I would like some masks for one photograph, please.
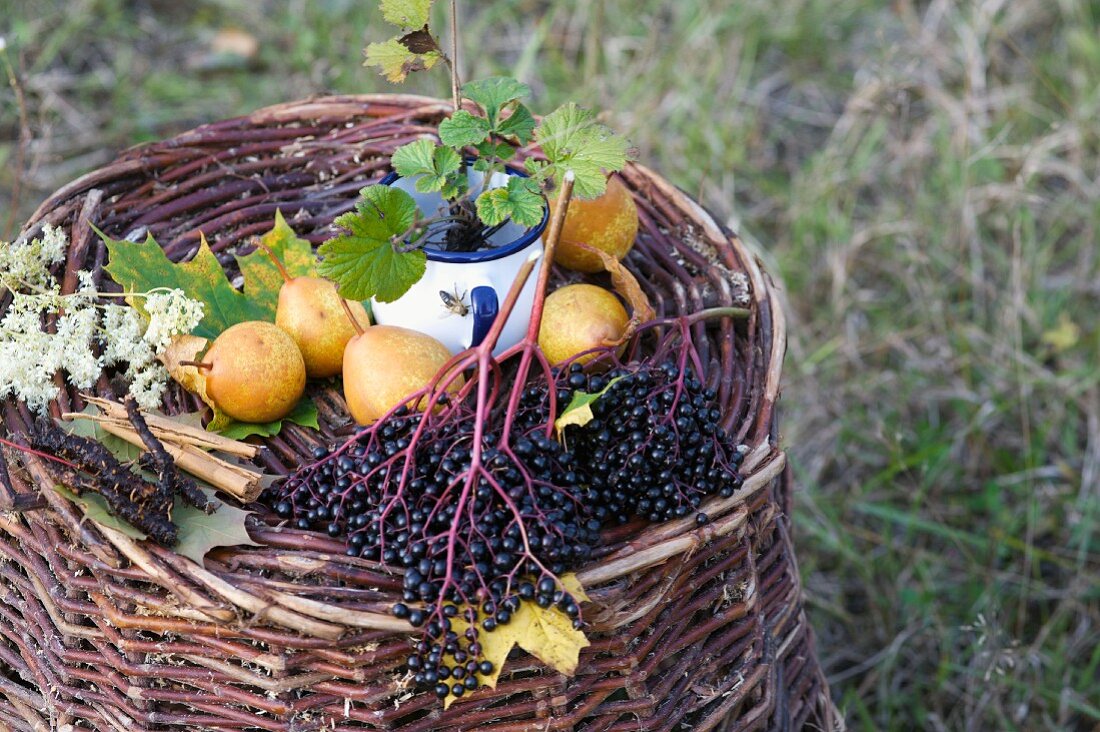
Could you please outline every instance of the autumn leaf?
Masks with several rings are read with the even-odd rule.
[[[599,258],[604,268],[610,275],[614,290],[625,299],[631,308],[631,320],[620,339],[604,344],[611,346],[616,346],[626,342],[632,337],[640,324],[654,319],[656,314],[635,276],[619,260],[602,250],[583,242],[575,242],[577,246],[593,254]]]
[[[97,230],[108,250],[109,260],[104,270],[128,293],[142,293],[157,289],[178,288],[191,298],[201,301],[205,306],[203,319],[193,333],[200,336],[213,338],[233,324],[249,320],[273,320],[273,311],[233,287],[204,237],[201,237],[200,247],[191,260],[176,265],[170,260],[150,234],[142,244],[112,239]],[[146,316],[142,298],[128,298],[128,302]]]
[[[171,377],[187,390],[195,394],[214,411],[215,419],[228,419],[218,408],[207,392],[206,383],[206,376],[203,370],[187,362],[202,362],[201,356],[206,350],[210,340],[194,335],[182,335],[174,338],[166,350],[159,358]]]
[[[558,672],[570,676],[575,675],[581,649],[590,645],[584,633],[573,627],[573,619],[555,607],[541,608],[534,601],[524,600],[508,624],[498,625],[496,630],[479,634],[483,657],[494,665],[492,673],[481,677],[482,682],[491,688],[495,687],[512,647],[518,646]],[[562,588],[579,603],[589,601],[588,597],[574,574],[566,574],[560,578]],[[461,635],[468,626],[461,613],[451,621],[455,630]],[[452,693],[443,700],[445,710],[457,698]],[[480,612],[476,622],[481,622]]]
[[[138,540],[145,540],[148,536],[124,520],[111,514],[104,498],[100,495],[91,491],[78,495],[62,485],[55,485],[54,490],[60,495],[76,504],[82,511],[86,518],[102,526],[116,530],[131,538]]]
[[[384,19],[391,24],[405,28],[420,28],[429,22],[432,0],[381,0],[380,6]]]
[[[419,54],[411,50],[402,41],[403,37],[396,37],[384,42],[375,42],[367,45],[365,65],[378,67],[380,73],[393,83],[403,82],[409,73],[431,69],[444,58],[438,50]]]
[[[236,260],[244,280],[244,294],[271,313],[265,320],[273,320],[277,309],[279,293],[284,282],[283,275],[261,246],[254,251],[244,256],[237,256]],[[260,242],[267,247],[282,263],[291,277],[317,277],[317,259],[309,241],[299,238],[287,223],[280,210],[276,210],[274,227],[260,238]]]
[[[287,422],[314,429],[319,429],[318,414],[318,408],[312,399],[304,396],[290,413],[281,419],[266,423],[248,423],[231,420],[216,427],[216,431],[228,438],[240,440],[252,435],[267,437],[277,435]]]
[[[581,391],[575,392],[570,402],[555,423],[555,427],[560,435],[566,426],[575,425],[580,427],[586,425],[594,419],[594,414],[591,406],[619,381],[621,376],[612,379],[603,389],[595,393],[588,393]]]
[[[178,527],[178,542],[174,549],[176,553],[191,559],[201,566],[205,555],[213,548],[224,546],[260,545],[248,535],[246,528],[246,519],[251,512],[242,510],[224,503],[218,503],[216,511],[209,515],[201,510],[177,500],[172,512],[172,520]],[[213,491],[204,491],[212,499]]]

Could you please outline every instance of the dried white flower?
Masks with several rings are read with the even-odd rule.
[[[145,309],[151,319],[144,335],[145,340],[151,344],[157,353],[163,352],[177,335],[189,333],[197,327],[204,315],[203,303],[188,298],[181,289],[174,289],[164,292],[157,292],[148,295],[145,301]]]
[[[0,398],[12,395],[24,401],[30,409],[43,413],[60,391],[53,377],[64,371],[69,383],[80,389],[92,388],[105,367],[126,365],[124,376],[130,383],[130,392],[143,408],[154,409],[161,403],[169,374],[156,358],[176,336],[191,332],[203,318],[203,303],[187,298],[180,289],[134,294],[145,299],[149,322],[135,309],[119,305],[100,305],[92,272],[78,271],[76,292],[63,296],[50,267],[66,260],[68,243],[64,230],[46,224],[39,239],[0,245],[0,286],[10,291],[13,297],[0,321]],[[55,333],[49,333],[43,328],[48,318],[55,318]],[[97,356],[96,347],[102,345],[102,354]]]
[[[83,307],[69,310],[58,319],[55,339],[59,342],[57,347],[60,351],[61,365],[68,374],[69,383],[80,389],[92,388],[102,370],[101,362],[92,349],[99,322],[99,312],[93,307]]]

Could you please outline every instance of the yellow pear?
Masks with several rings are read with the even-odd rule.
[[[195,365],[205,370],[207,394],[221,411],[239,422],[266,423],[283,418],[294,408],[303,395],[306,377],[305,364],[297,345],[289,335],[273,324],[259,321],[247,321],[230,327],[218,336],[205,355],[203,363]]]
[[[551,293],[545,300],[538,340],[539,346],[552,364],[559,364],[578,354],[621,339],[628,325],[629,317],[621,302],[614,294],[602,288],[588,284],[573,284],[561,288]],[[579,357],[578,362],[583,363],[592,359],[595,354]]]
[[[362,303],[342,300],[335,284],[322,278],[307,276],[291,277],[284,265],[271,249],[261,243],[260,247],[264,250],[278,269],[284,280],[279,293],[275,324],[289,335],[298,346],[304,360],[307,376],[311,378],[326,378],[341,374],[344,347],[356,333],[355,323],[364,328],[371,323]],[[344,302],[350,310],[350,315],[345,316]],[[353,316],[356,323],[350,321]]]
[[[621,261],[633,246],[639,227],[637,208],[630,192],[616,175],[608,179],[606,191],[600,196],[591,200],[574,199],[570,202],[563,225],[560,239],[554,251],[554,261],[569,269],[582,272],[593,273],[603,271],[603,264],[597,255],[581,248],[579,242],[600,250]],[[551,216],[557,200],[550,198]]]
[[[407,400],[409,396],[430,384],[438,372],[452,357],[451,353],[439,340],[414,330],[388,325],[375,325],[361,331],[348,342],[343,356],[343,376],[344,394],[350,413],[359,424],[370,424]],[[458,377],[447,390],[453,392],[462,386],[462,378]]]

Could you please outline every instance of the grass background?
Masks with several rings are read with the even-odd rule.
[[[1076,0],[501,0],[462,3],[465,77],[512,73],[533,85],[537,111],[571,98],[606,110],[607,121],[629,134],[644,160],[699,197],[758,246],[770,269],[782,278],[792,320],[783,404],[785,436],[801,487],[796,497],[796,542],[822,661],[852,729],[1100,729],[1100,246],[1100,1]],[[28,146],[19,159],[21,127],[12,89],[0,91],[0,225],[20,222],[49,191],[130,145],[263,105],[326,91],[385,91],[392,87],[359,64],[363,44],[389,36],[370,0],[0,0],[0,29],[26,99]],[[228,27],[243,30],[259,43],[250,60],[214,50]],[[445,73],[439,72],[408,84],[406,89],[446,95]]]

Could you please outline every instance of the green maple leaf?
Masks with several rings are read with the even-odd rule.
[[[491,131],[491,127],[488,120],[482,117],[476,116],[465,110],[460,110],[441,122],[438,130],[441,142],[451,147],[460,148],[476,145],[485,141]]]
[[[298,238],[287,223],[280,210],[276,210],[274,227],[261,237],[261,242],[269,248],[276,257],[280,259],[291,277],[317,277],[317,260],[309,241]],[[245,281],[244,293],[253,300],[267,308],[274,314],[277,308],[279,292],[284,282],[282,274],[263,249],[259,247],[249,255],[235,257]]]
[[[433,0],[381,0],[380,5],[384,20],[392,24],[404,28],[420,28],[428,24]]]
[[[363,189],[355,210],[336,218],[335,225],[346,232],[327,241],[318,250],[324,258],[319,267],[321,274],[337,283],[341,295],[349,299],[364,300],[374,297],[383,302],[392,302],[402,295],[423,276],[426,266],[426,256],[422,250],[400,251],[401,240],[413,227],[417,214],[417,205],[408,193],[390,186],[374,185]]]
[[[217,508],[214,513],[209,514],[177,499],[172,511],[172,519],[178,528],[178,542],[173,548],[176,553],[191,559],[201,566],[205,555],[213,548],[224,546],[260,545],[251,539],[246,528],[246,519],[252,512],[239,509],[224,503],[217,502],[212,491],[204,491],[210,499],[215,501]]]
[[[513,102],[530,94],[530,87],[513,78],[499,76],[468,82],[462,86],[462,95],[480,105],[484,110],[490,126],[495,129],[500,111]]]
[[[461,167],[461,158],[458,153],[449,147],[439,146],[430,140],[422,139],[405,145],[395,150],[390,162],[399,175],[406,178],[418,177],[415,184],[416,190],[420,192],[429,192],[438,191],[448,186],[449,180]]]
[[[552,175],[559,186],[565,171],[572,170],[575,175],[575,194],[581,198],[596,198],[606,190],[606,173],[623,169],[627,160],[628,142],[605,126],[597,122],[594,113],[570,103],[559,108],[545,117],[535,131],[535,135],[550,164],[540,172],[545,176]]]
[[[394,83],[404,82],[409,73],[431,69],[444,58],[438,50],[418,52],[412,50],[402,41],[403,37],[394,37],[387,41],[371,43],[367,47],[365,65],[378,67],[381,73],[390,81]]]
[[[204,317],[192,334],[212,339],[233,324],[250,320],[273,321],[276,310],[269,299],[251,297],[234,288],[226,277],[225,272],[203,237],[198,250],[191,260],[177,264],[170,261],[151,234],[142,244],[112,239],[96,229],[108,249],[109,261],[104,270],[128,293],[141,293],[160,288],[178,288],[191,298],[201,301],[205,307]],[[145,315],[143,298],[128,298],[129,303]]]
[[[230,420],[219,426],[212,422],[208,428],[232,439],[241,440],[252,435],[267,437],[277,435],[287,422],[314,429],[319,429],[318,409],[314,401],[308,397],[303,397],[291,412],[281,419],[266,423],[247,423]]]
[[[86,518],[99,525],[114,529],[131,538],[138,540],[146,539],[147,535],[124,520],[111,514],[105,499],[100,494],[89,491],[79,496],[62,485],[55,485],[54,490],[63,497],[77,504],[83,512]]]
[[[481,194],[476,201],[478,213],[480,220],[491,227],[509,219],[522,226],[530,227],[541,223],[544,214],[545,200],[538,191],[537,186],[532,179],[510,176],[507,186],[488,190]]]

